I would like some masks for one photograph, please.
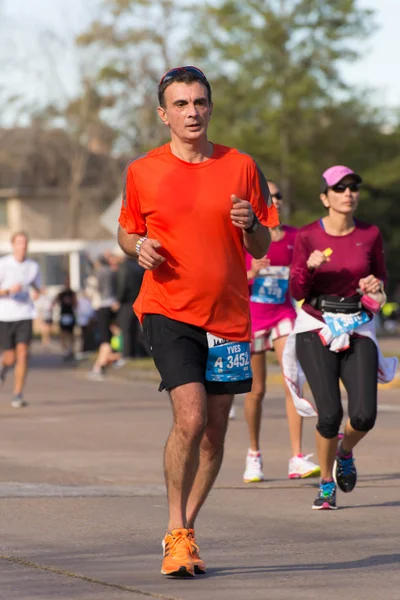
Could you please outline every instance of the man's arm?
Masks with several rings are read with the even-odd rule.
[[[256,231],[252,232],[251,231],[247,232],[244,229],[243,234],[244,244],[246,249],[254,258],[259,259],[263,258],[267,253],[269,246],[271,242],[271,234],[269,229],[259,223]]]
[[[37,270],[36,275],[34,279],[31,283],[30,286],[32,289],[32,299],[36,301],[39,297],[40,296],[41,284],[41,274],[39,265],[37,265]]]
[[[263,258],[267,253],[271,240],[271,235],[269,229],[262,225],[253,211],[252,206],[248,201],[242,200],[233,194],[231,197],[232,202],[231,219],[234,226],[242,229],[245,248],[255,259]]]
[[[137,259],[138,257],[136,250],[136,244],[143,236],[136,234],[130,234],[125,231],[120,225],[118,231],[118,241],[119,245],[126,255]]]
[[[0,289],[0,296],[9,296],[13,294],[16,294],[22,290],[22,285],[18,283],[11,286],[7,289]]]
[[[143,237],[137,234],[128,234],[120,225],[118,232],[118,242],[122,250],[128,255],[137,259],[140,266],[147,270],[153,270],[163,263],[166,258],[157,252],[161,247],[161,243],[157,240]],[[137,244],[139,240],[143,240],[139,247],[137,249]]]

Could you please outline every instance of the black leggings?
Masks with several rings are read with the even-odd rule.
[[[375,423],[377,411],[377,390],[378,356],[376,344],[370,339],[366,337],[350,337],[350,349],[335,353],[322,344],[317,332],[304,332],[296,335],[296,349],[297,357],[309,384],[316,404],[318,415],[317,429],[321,436],[328,439],[333,438],[338,434],[343,415],[339,384],[341,379],[348,393],[348,410],[351,426],[356,430],[366,432],[372,429]]]

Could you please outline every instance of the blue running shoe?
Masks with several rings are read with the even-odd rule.
[[[326,482],[322,481],[320,485],[319,492],[313,504],[312,509],[319,510],[337,510],[336,501],[336,484],[332,481]]]
[[[343,492],[348,493],[352,491],[356,485],[357,481],[357,471],[355,465],[354,459],[352,453],[346,457],[342,457],[337,455],[334,465],[333,474],[334,480],[339,487]]]

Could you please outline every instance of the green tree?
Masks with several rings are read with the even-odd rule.
[[[321,0],[224,0],[212,5],[208,4],[199,9],[198,27],[191,46],[191,54],[206,68],[212,82],[218,107],[213,126],[213,133],[228,144],[239,146],[256,157],[269,176],[279,181],[286,199],[286,207],[288,214],[299,202],[307,207],[306,196],[309,192],[309,181],[318,177],[312,151],[317,133],[323,124],[328,110],[337,103],[337,93],[346,94],[347,89],[338,71],[341,61],[355,60],[358,56],[352,45],[355,39],[367,37],[372,25],[372,11],[359,8],[357,0],[337,0],[333,3]]]
[[[68,221],[64,224],[67,237],[74,238],[80,235],[81,210],[87,198],[86,188],[90,163],[94,154],[110,158],[107,162],[107,169],[116,166],[111,158],[112,147],[116,136],[115,131],[100,117],[103,111],[113,106],[115,101],[113,97],[102,96],[91,78],[84,76],[81,83],[82,87],[79,95],[66,101],[64,106],[49,105],[35,114],[34,120],[39,129],[51,131],[60,128],[65,134],[59,138],[58,159],[66,165],[68,174],[67,188],[68,192]],[[109,189],[101,177],[97,174],[97,186]],[[116,179],[116,173],[107,172],[107,176],[112,180]],[[114,199],[114,191],[108,199],[108,203]]]
[[[156,91],[161,74],[181,60],[182,18],[185,14],[185,6],[172,0],[105,0],[103,17],[94,21],[86,32],[81,34],[77,41],[81,46],[97,50],[99,68],[95,76],[101,92],[115,97],[115,106],[107,115],[110,123],[114,125],[121,138],[126,142],[124,147],[137,152],[160,143],[166,134],[154,115],[157,104]]]

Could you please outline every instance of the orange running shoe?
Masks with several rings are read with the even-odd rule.
[[[188,529],[175,529],[170,533],[166,534],[162,542],[164,556],[162,564],[161,573],[168,576],[183,577],[193,577],[195,573],[192,552],[192,546],[193,542],[189,535]]]
[[[194,529],[189,529],[189,538],[191,542],[192,552],[192,559],[194,566],[194,570],[196,575],[206,574],[206,569],[204,561],[200,558],[199,548],[195,541],[195,533]]]

